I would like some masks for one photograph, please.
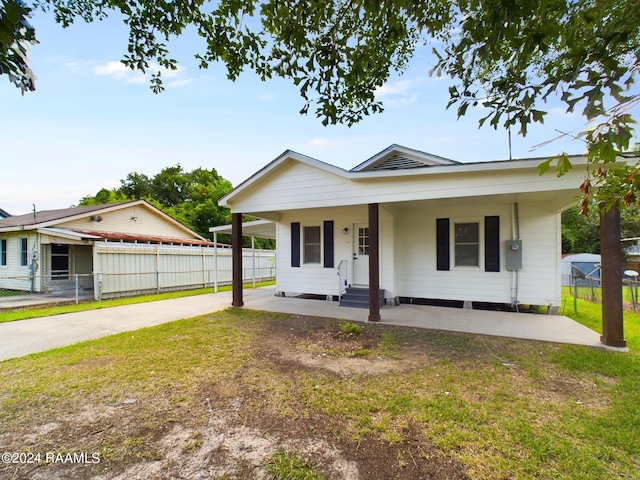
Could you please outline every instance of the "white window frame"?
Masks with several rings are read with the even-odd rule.
[[[8,238],[4,237],[0,239],[0,267],[8,268],[8,246],[9,245]]]
[[[309,223],[305,224],[301,224],[301,266],[319,267],[323,266],[324,244],[323,227],[322,223]],[[317,262],[313,261],[314,262],[307,261],[306,254],[306,228],[318,228],[319,232],[319,257]]]
[[[19,239],[18,252],[19,258],[18,258],[20,267],[24,267],[28,266],[29,262],[29,241],[28,237],[20,237]],[[24,242],[25,247],[23,250],[23,243]]]
[[[483,217],[460,217],[456,218],[451,218],[451,234],[450,236],[452,257],[452,263],[453,269],[460,270],[472,270],[476,271],[481,269],[484,264],[484,221]],[[457,265],[456,262],[457,255],[456,249],[457,245],[455,236],[457,224],[472,224],[475,223],[478,225],[478,265]]]

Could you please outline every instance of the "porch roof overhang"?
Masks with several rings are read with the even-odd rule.
[[[91,241],[100,239],[100,237],[93,235],[88,234],[84,234],[71,230],[53,227],[43,227],[36,230],[37,233],[47,235],[51,237],[58,238],[62,240],[67,240],[76,242],[87,241]]]

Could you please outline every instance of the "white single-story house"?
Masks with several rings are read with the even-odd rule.
[[[356,286],[368,292],[369,320],[380,320],[379,306],[403,303],[456,302],[460,304],[528,304],[558,307],[561,296],[561,212],[576,203],[580,193],[578,188],[584,179],[586,160],[583,156],[571,156],[574,168],[560,178],[552,173],[539,175],[538,166],[545,158],[469,163],[462,163],[401,146],[392,145],[348,171],[292,151],[285,152],[220,199],[219,204],[232,210],[236,242],[242,235],[241,217],[245,215],[273,221],[277,243],[277,290],[281,295],[310,294],[344,299],[358,293],[350,290]],[[234,305],[242,306],[242,291],[234,287]]]
[[[34,292],[46,292],[66,285],[75,275],[83,277],[83,289],[92,290],[97,298],[98,292],[105,297],[157,291],[163,286],[194,283],[203,285],[203,269],[214,269],[205,263],[212,256],[212,243],[145,201],[139,200],[120,203],[41,211],[0,219],[0,288]],[[192,279],[178,278],[181,270],[188,270]],[[199,273],[191,273],[195,268]]]

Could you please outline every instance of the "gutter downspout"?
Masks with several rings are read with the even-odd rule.
[[[518,203],[514,201],[512,209],[512,240],[520,240],[520,231],[519,218]],[[518,311],[519,313],[518,304],[519,274],[519,270],[513,270],[512,289],[512,307],[514,307],[517,313]]]

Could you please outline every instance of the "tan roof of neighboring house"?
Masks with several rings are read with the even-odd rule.
[[[89,206],[73,207],[64,209],[48,210],[38,211],[26,214],[13,216],[0,219],[0,227],[11,227],[36,225],[46,223],[97,211],[104,210],[107,208],[134,202],[133,201],[110,204],[95,205]]]

